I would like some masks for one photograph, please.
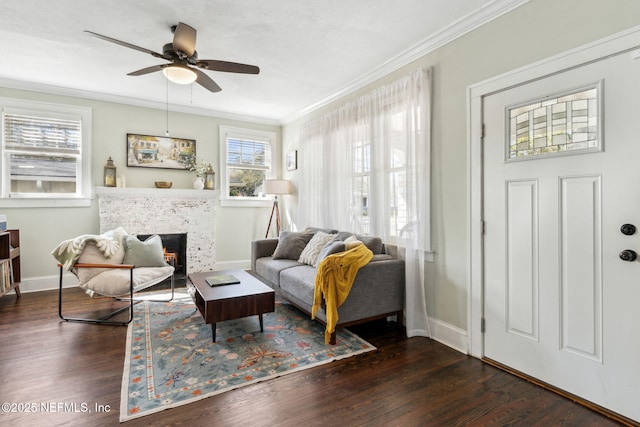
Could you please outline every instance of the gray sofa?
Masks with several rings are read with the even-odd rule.
[[[318,265],[323,257],[346,249],[343,241],[353,234],[315,228],[309,228],[299,233],[283,231],[279,239],[273,238],[256,240],[251,243],[251,269],[254,274],[274,289],[276,293],[309,315],[313,306],[315,277]],[[379,237],[355,235],[356,239],[363,242],[374,254],[373,259],[358,271],[349,295],[343,305],[338,308],[338,322],[335,328],[353,325],[376,319],[397,315],[397,324],[402,325],[405,289],[405,265],[403,260],[398,259],[396,246],[382,243]],[[302,252],[317,232],[329,233],[333,236],[331,241],[324,245],[315,266],[298,261]],[[316,319],[326,325],[326,316],[323,305],[316,314]],[[331,337],[331,343],[335,344],[335,332]]]

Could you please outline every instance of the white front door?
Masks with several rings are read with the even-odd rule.
[[[640,60],[633,60],[630,54],[622,54],[487,96],[483,100],[484,130],[483,172],[484,266],[484,356],[630,418],[640,421],[640,257],[634,261],[621,260],[620,253],[628,249],[640,253]],[[567,101],[566,94],[585,91],[594,87],[601,100],[600,117],[592,118],[599,101]],[[527,149],[542,151],[577,146],[593,147],[554,155],[532,155]],[[529,155],[516,160],[508,160],[513,131],[518,150]],[[631,236],[621,232],[623,224],[633,224],[639,229]]]

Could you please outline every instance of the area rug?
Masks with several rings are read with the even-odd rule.
[[[224,392],[376,349],[372,345],[345,329],[338,329],[336,346],[324,343],[324,327],[288,304],[276,298],[275,313],[264,314],[264,333],[260,332],[258,316],[217,323],[217,343],[212,342],[211,325],[206,325],[187,293],[178,293],[172,303],[143,302],[136,306],[134,319],[128,326],[126,353],[122,385],[120,416],[122,422],[186,404]]]

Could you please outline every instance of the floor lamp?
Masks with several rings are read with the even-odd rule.
[[[275,213],[276,221],[277,233],[278,237],[281,230],[281,226],[278,202],[278,195],[290,193],[290,183],[288,180],[268,179],[264,181],[264,185],[263,190],[265,194],[275,196],[270,218],[267,230],[265,236],[266,239],[268,236],[272,221]]]

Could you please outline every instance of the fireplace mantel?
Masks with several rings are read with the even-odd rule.
[[[95,193],[98,198],[100,225],[100,233],[120,227],[124,228],[128,233],[136,235],[145,234],[164,234],[183,233],[187,234],[187,265],[188,273],[214,270],[215,260],[216,201],[219,192],[214,190],[172,189],[117,187],[95,187]]]
[[[95,193],[99,196],[104,195],[108,195],[125,197],[129,196],[134,197],[144,196],[155,197],[185,197],[208,198],[217,198],[220,193],[216,190],[206,190],[184,189],[142,188],[132,187],[95,187]]]

